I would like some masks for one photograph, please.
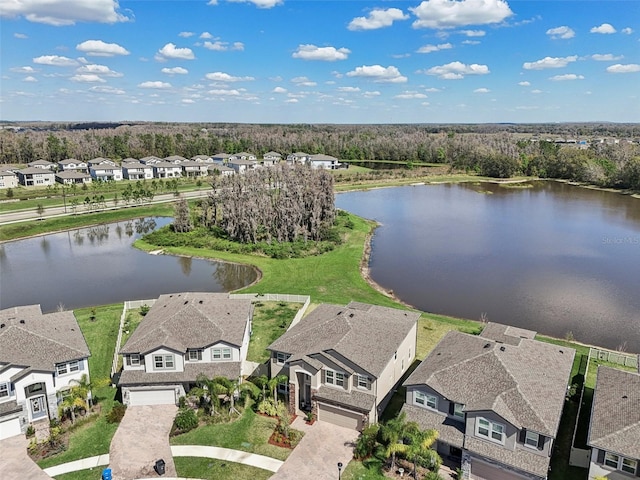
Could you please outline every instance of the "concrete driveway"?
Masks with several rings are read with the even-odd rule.
[[[277,472],[269,480],[295,480],[304,479],[325,480],[334,480],[338,478],[337,463],[341,462],[345,467],[352,458],[354,443],[359,434],[357,431],[318,421],[311,426],[306,425],[303,419],[299,417],[293,422],[292,427],[305,432],[305,436]]]
[[[155,461],[162,458],[165,462],[165,477],[176,477],[176,472],[169,442],[169,433],[178,408],[173,405],[159,405],[155,406],[129,406],[113,438],[110,446],[109,463],[112,470],[114,480],[131,480],[149,477],[158,477],[154,470]]]
[[[27,454],[27,447],[29,443],[22,434],[18,436],[9,438],[0,441],[0,477],[4,479],[47,480],[51,480],[51,477],[44,472]]]

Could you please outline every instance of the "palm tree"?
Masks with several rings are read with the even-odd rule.
[[[278,385],[285,382],[288,382],[288,375],[280,374],[268,380],[267,385],[271,391],[274,399],[274,404],[277,409],[278,404],[277,389]]]
[[[421,461],[429,464],[431,468],[435,467],[437,470],[442,462],[440,456],[431,448],[438,438],[438,432],[435,430],[423,430],[414,422],[408,422],[406,433],[408,437],[409,441],[408,447],[406,451],[407,456],[413,463],[413,477],[417,479],[417,462]]]
[[[381,425],[381,437],[383,441],[387,443],[385,451],[385,456],[391,459],[390,467],[391,471],[395,470],[396,455],[399,453],[405,453],[408,446],[402,442],[406,435],[408,427],[405,413],[401,412],[398,416]]]
[[[191,394],[195,395],[204,400],[208,406],[209,414],[212,416],[217,414],[216,408],[220,406],[220,401],[219,397],[220,389],[218,383],[215,379],[210,379],[203,374],[197,376],[197,386],[191,390]]]

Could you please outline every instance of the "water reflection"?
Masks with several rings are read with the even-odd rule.
[[[192,257],[182,256],[178,256],[177,258],[181,268],[182,272],[185,276],[189,276],[191,274],[192,264]],[[218,270],[217,268],[216,271]]]

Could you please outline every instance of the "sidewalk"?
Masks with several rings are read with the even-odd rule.
[[[104,455],[95,456],[62,464],[44,469],[44,472],[53,477],[67,473],[76,471],[89,469],[103,466],[106,467],[109,463],[109,454],[102,454]]]

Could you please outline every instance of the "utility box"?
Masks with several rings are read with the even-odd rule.
[[[160,459],[155,462],[155,466],[154,468],[157,474],[161,476],[165,474],[165,461],[162,459]]]

